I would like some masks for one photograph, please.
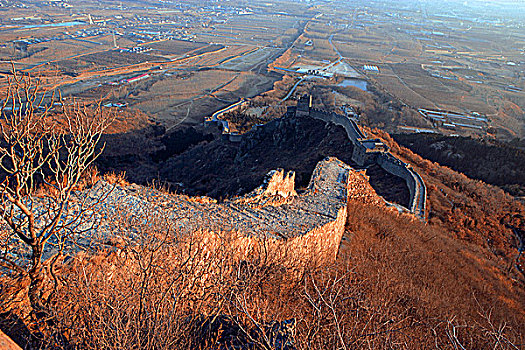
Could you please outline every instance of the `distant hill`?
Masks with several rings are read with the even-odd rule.
[[[477,139],[466,137],[453,137],[434,134],[422,133],[418,134],[397,134],[392,137],[401,145],[409,148],[414,152],[425,158],[449,167],[468,176],[500,187],[515,196],[525,196],[525,150],[516,147],[511,144],[493,140]]]

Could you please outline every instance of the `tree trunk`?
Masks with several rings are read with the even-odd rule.
[[[32,246],[33,253],[32,254],[32,264],[33,266],[29,272],[30,284],[28,294],[30,303],[32,308],[34,312],[38,312],[43,311],[44,307],[42,303],[43,286],[44,282],[44,276],[42,260],[42,256],[43,250],[41,244],[37,244]]]

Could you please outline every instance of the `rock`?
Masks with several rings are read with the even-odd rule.
[[[22,350],[15,342],[4,333],[0,330],[0,349],[5,350]]]

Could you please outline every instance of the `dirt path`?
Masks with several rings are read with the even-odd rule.
[[[184,122],[188,117],[190,114],[191,109],[193,105],[195,99],[194,99],[190,101],[190,106],[188,106],[187,112],[184,118],[182,119],[178,122],[171,126],[166,129],[166,132],[170,131],[170,130]]]

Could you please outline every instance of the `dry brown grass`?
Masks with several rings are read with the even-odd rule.
[[[496,275],[486,276],[486,257],[477,248],[447,236],[446,230],[422,224],[409,216],[353,201],[349,207],[347,230],[348,245],[344,245],[336,262],[306,261],[262,238],[248,248],[237,235],[225,232],[217,235],[205,231],[182,237],[178,235],[173,221],[146,214],[140,218],[122,216],[114,220],[114,230],[122,239],[111,249],[91,254],[80,254],[61,268],[59,291],[53,300],[54,318],[52,324],[33,326],[45,335],[44,344],[48,347],[97,349],[218,349],[231,329],[203,332],[202,327],[210,318],[226,319],[242,331],[239,340],[251,343],[254,349],[271,349],[271,341],[262,330],[269,321],[295,320],[294,342],[297,349],[383,349],[400,348],[419,349],[440,348],[513,349],[512,344],[522,344],[523,311],[518,303],[522,295],[499,280]],[[123,239],[124,232],[136,232],[133,240]]]
[[[382,210],[358,203],[350,205],[348,225],[349,231],[348,253],[360,262],[357,272],[368,279],[367,287],[373,300],[395,297],[395,303],[401,303],[407,306],[421,318],[433,318],[441,320],[458,319],[469,325],[486,325],[486,314],[490,311],[492,320],[514,326],[518,331],[523,332],[523,322],[525,315],[522,302],[525,296],[522,283],[513,282],[512,275],[502,271],[498,265],[499,259],[490,256],[486,250],[476,245],[455,239],[444,228],[411,220],[406,216],[390,216],[386,219]]]
[[[122,186],[126,186],[130,183],[126,181],[125,176],[125,172],[118,173],[114,172],[109,172],[111,173],[104,174],[103,179],[110,184]]]

